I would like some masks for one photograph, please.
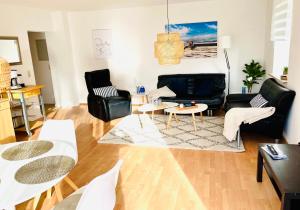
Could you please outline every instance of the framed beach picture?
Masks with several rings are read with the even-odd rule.
[[[217,57],[218,37],[218,21],[213,21],[211,22],[188,23],[180,24],[171,24],[169,27],[170,32],[179,32],[184,43],[184,58],[213,58]],[[168,30],[167,25],[165,27],[166,31]]]

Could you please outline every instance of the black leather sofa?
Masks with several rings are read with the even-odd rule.
[[[176,97],[161,97],[162,101],[174,102],[179,103],[189,103],[194,100],[197,103],[203,103],[207,104],[210,110],[213,110],[221,108],[224,102],[225,93],[224,92],[226,84],[225,83],[225,74],[175,74],[173,75],[160,75],[158,78],[158,82],[157,87],[160,88],[166,86],[173,91],[176,95]]]
[[[85,72],[85,78],[88,91],[89,92],[88,97],[88,110],[90,114],[97,118],[107,122],[111,120],[126,116],[131,114],[131,96],[129,92],[124,90],[117,90],[119,95],[120,96],[109,97],[105,98],[98,96],[94,94],[93,88],[97,88],[101,87],[112,86],[110,79],[110,73],[108,69],[98,70],[90,72]]]
[[[296,93],[293,91],[288,89],[277,83],[275,79],[270,78],[265,81],[262,86],[259,92],[265,99],[269,102],[267,106],[271,106],[276,108],[276,112],[271,116],[267,118],[252,124],[243,124],[241,127],[241,131],[248,131],[266,135],[271,137],[275,139],[280,139],[282,138],[284,126],[287,118]],[[226,97],[226,102],[224,107],[226,112],[235,107],[252,107],[249,103],[253,97],[254,97],[258,94],[231,94]]]

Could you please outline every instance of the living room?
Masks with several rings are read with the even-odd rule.
[[[53,209],[98,209],[129,209],[269,209],[299,209],[297,186],[299,178],[294,175],[297,171],[297,152],[300,133],[296,126],[300,123],[298,111],[300,86],[297,82],[299,61],[297,52],[300,48],[299,2],[295,0],[190,0],[121,1],[83,0],[74,2],[53,0],[41,1],[0,0],[1,9],[0,46],[0,57],[5,58],[5,50],[1,50],[1,40],[11,40],[17,47],[18,61],[5,65],[9,71],[9,88],[2,92],[3,112],[1,124],[0,167],[4,172],[0,174],[0,195],[6,198],[0,204],[0,209]],[[20,169],[34,161],[56,154],[70,156],[73,161],[63,159],[69,170],[59,176],[52,167],[52,181],[44,177],[47,163],[39,164],[41,170],[26,177]],[[174,32],[179,32],[181,41],[175,42],[180,46],[175,60],[164,60],[159,33],[170,34]],[[287,159],[273,161],[262,148],[264,143],[283,151]],[[22,159],[23,151],[12,151],[7,148],[28,142],[33,149],[42,148],[27,155],[27,160]],[[111,100],[96,96],[98,88],[113,86],[117,96]],[[198,43],[185,40],[188,35],[196,37],[204,36],[210,42],[203,45],[201,53],[197,54]],[[257,95],[267,100],[263,107],[251,108],[250,102]],[[115,177],[119,173],[117,183],[100,177],[111,169],[115,170]],[[72,143],[75,152],[58,144],[59,134]],[[35,41],[29,40],[32,33],[40,33],[44,36]],[[254,82],[252,68],[260,74]],[[40,71],[42,76],[36,71],[41,65],[48,67]],[[48,93],[52,93],[53,101],[48,102]],[[83,196],[73,200],[74,192]],[[9,176],[13,176],[14,182],[4,180]],[[21,83],[26,87],[13,89]],[[112,182],[114,186],[100,186]],[[263,170],[263,181],[259,174]],[[285,147],[291,145],[292,151]],[[93,193],[98,195],[88,197]]]

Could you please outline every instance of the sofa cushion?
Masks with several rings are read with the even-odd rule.
[[[199,79],[195,79],[194,90],[194,96],[197,97],[209,97],[214,95],[215,94],[214,81],[210,79],[202,78],[197,78]]]

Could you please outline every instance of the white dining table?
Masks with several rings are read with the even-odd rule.
[[[53,142],[53,147],[49,151],[45,153],[32,158],[27,159],[23,160],[8,160],[3,158],[2,155],[6,150],[19,144],[27,144],[24,142],[20,142],[3,145],[0,145],[0,210],[4,209],[7,210],[15,209],[15,206],[39,195],[56,185],[61,181],[68,175],[70,171],[62,176],[46,182],[39,184],[24,184],[17,181],[15,177],[16,174],[19,169],[26,164],[39,159],[54,156],[65,156],[74,160],[74,166],[76,165],[78,158],[77,149],[72,145],[67,142],[51,140],[45,142]],[[31,143],[32,141],[27,142],[27,143]]]

